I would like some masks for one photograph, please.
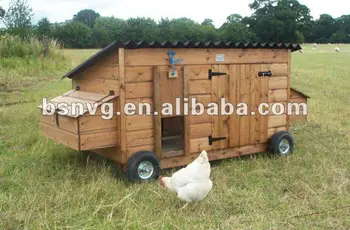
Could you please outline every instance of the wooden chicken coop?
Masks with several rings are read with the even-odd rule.
[[[157,177],[160,169],[186,165],[196,158],[202,150],[207,150],[210,161],[263,152],[268,150],[283,155],[293,151],[294,143],[288,131],[292,121],[306,120],[306,115],[275,115],[269,112],[267,116],[259,115],[258,104],[265,103],[270,106],[274,103],[307,102],[308,96],[290,87],[291,52],[299,50],[301,46],[288,44],[250,43],[246,44],[238,43],[210,42],[206,43],[182,42],[173,43],[169,42],[131,42],[123,43],[115,42],[93,56],[69,73],[63,76],[72,80],[72,90],[50,101],[55,104],[65,102],[70,106],[75,102],[98,103],[97,114],[91,115],[86,107],[81,115],[59,115],[57,111],[52,116],[41,116],[41,126],[43,135],[78,151],[88,150],[103,155],[112,160],[123,165],[123,168],[130,180],[146,180]],[[191,114],[194,109],[191,105],[192,97],[205,106],[212,102],[220,104],[222,98],[231,104],[247,103],[249,111],[247,116],[229,115],[209,115],[207,105],[203,115],[196,116]],[[105,120],[101,118],[103,104],[107,102],[114,105],[112,119]],[[180,100],[180,112],[172,115],[164,115],[160,113],[165,103],[171,104],[175,111],[178,101]],[[152,116],[139,115],[140,103],[151,105]],[[136,115],[127,115],[122,110],[127,103],[133,103],[136,107]],[[188,102],[188,115],[184,112],[186,102]]]

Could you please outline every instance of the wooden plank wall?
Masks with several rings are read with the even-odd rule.
[[[154,151],[160,160],[161,159],[163,155],[162,150],[162,117],[160,113],[162,104],[161,102],[162,98],[161,99],[162,89],[161,84],[162,80],[161,79],[160,68],[158,67],[153,67],[152,69],[153,81],[154,85],[153,90],[153,99],[154,111],[158,111],[158,115],[155,114],[153,117],[154,133],[154,138],[153,138],[155,145],[155,149]]]
[[[119,134],[117,131],[118,123],[119,119],[115,116],[110,119],[106,120],[102,118],[101,105],[96,110],[97,114],[91,115],[87,112],[83,115],[78,117],[63,116],[61,115],[41,116],[40,120],[43,134],[49,138],[53,139],[56,141],[79,151],[113,147],[119,146]],[[100,103],[107,102],[113,104],[113,111],[109,112],[114,113],[118,110],[117,103],[118,97],[81,91],[75,91],[73,90],[53,99],[52,101],[63,102],[70,104],[78,102],[85,103]],[[116,151],[114,154],[117,155]]]
[[[119,137],[118,131],[115,127],[111,129],[107,129],[95,131],[85,132],[80,133],[80,150],[87,150],[100,149],[105,148],[114,147],[118,145],[118,135]]]
[[[193,66],[185,66],[186,78],[189,85],[188,95],[189,97],[189,114],[192,114],[192,111],[196,109],[191,107],[191,102],[192,98],[196,98],[197,102],[202,103],[206,105],[212,102],[212,81],[208,79],[208,70],[213,67],[210,65],[195,65]],[[187,154],[200,152],[203,150],[211,150],[212,146],[209,145],[208,138],[212,132],[212,127],[213,117],[207,115],[207,108],[205,108],[205,114],[200,116],[194,116],[190,115],[188,121],[188,139],[189,143],[187,143],[189,146]]]
[[[280,64],[274,64],[267,66],[263,66],[264,69],[268,68],[272,72],[272,76],[268,78],[268,100],[270,107],[269,115],[268,120],[268,124],[267,137],[270,138],[274,135],[273,134],[279,131],[284,131],[288,129],[287,124],[287,114],[286,116],[287,111],[281,115],[273,115],[271,110],[271,106],[275,103],[280,103],[286,105],[288,101],[289,82],[288,77],[289,79],[289,71],[288,62]]]
[[[224,149],[212,150],[208,151],[208,156],[210,161],[222,159],[225,159],[233,157],[238,157],[246,155],[248,155],[260,152],[266,151],[267,147],[266,143],[262,144],[260,144],[243,146],[239,147]],[[161,168],[165,169],[167,168],[171,168],[175,167],[184,166],[190,163],[198,157],[198,153],[193,153],[188,155],[161,159],[160,162]]]
[[[184,121],[183,119],[184,125],[183,129],[184,133],[183,137],[184,139],[184,155],[188,155],[190,152],[190,128],[189,128],[191,124],[190,116],[184,116]],[[190,83],[190,78],[188,70],[188,68],[184,66],[182,69],[183,79],[183,97],[186,98],[190,99],[189,89]]]
[[[307,104],[307,97],[292,89],[290,91],[290,103],[303,103]],[[301,109],[300,109],[299,113],[301,113],[298,115],[295,114],[296,111],[294,107],[293,110],[293,114],[289,116],[289,119],[291,123],[296,122],[303,121],[307,121],[307,115],[302,115],[302,113],[305,111]]]
[[[155,151],[154,130],[154,121],[152,116],[138,116],[140,103],[147,103],[151,105],[150,110],[153,114],[153,72],[151,66],[135,67],[131,67],[125,66],[125,95],[126,103],[132,103],[136,105],[136,114],[132,116],[125,116],[126,130],[125,129],[126,140],[126,144],[127,158],[138,151],[144,150]],[[144,113],[146,111],[146,106],[142,108]]]
[[[288,54],[287,50],[281,49],[183,49],[175,48],[177,49],[172,49],[176,54],[175,58],[182,58],[183,60],[182,65],[189,65],[232,64],[245,64],[268,63],[286,63],[287,61]],[[126,50],[125,57],[125,66],[168,66],[169,62],[169,58],[167,54],[168,49],[163,49],[161,48],[157,49],[151,48],[153,49],[132,49]],[[225,61],[218,63],[216,60],[216,54],[223,54],[225,57]]]
[[[80,149],[79,137],[78,134],[75,134],[59,128],[55,127],[51,124],[49,124],[42,120],[40,124],[41,128],[42,135],[55,141],[66,146],[79,151]]]
[[[244,64],[240,65],[230,65],[230,74],[231,76],[229,85],[230,89],[230,102],[236,106],[235,109],[237,111],[239,103],[244,103],[248,105],[248,116],[240,116],[235,114],[229,117],[229,128],[230,132],[229,139],[229,147],[235,147],[265,143],[267,140],[268,118],[267,116],[263,116],[258,113],[258,108],[259,104],[268,102],[268,78],[263,78],[258,76],[258,72],[262,71],[269,66],[268,65],[252,64]]]
[[[179,87],[185,91],[177,93],[187,95],[191,98],[196,97],[198,101],[208,105],[212,100],[213,94],[226,97],[235,104],[239,102],[248,102],[253,107],[249,109],[255,110],[257,105],[261,102],[271,103],[276,102],[287,102],[288,74],[288,50],[250,49],[237,49],[233,50],[225,49],[174,49],[177,58],[183,58],[183,69],[176,67],[184,82],[189,82],[188,86]],[[226,129],[229,138],[227,143],[218,143],[218,148],[235,147],[266,142],[272,134],[286,126],[286,116],[249,116],[243,117],[233,116],[219,119],[216,123],[211,116],[205,114],[201,116],[191,116],[183,121],[190,127],[185,132],[188,142],[185,154],[195,153],[204,150],[212,150],[216,148],[208,144],[208,136],[212,134],[213,128],[212,123],[217,124],[219,130],[225,130],[225,122],[227,125]],[[153,83],[152,66],[157,66],[161,72],[167,72],[169,60],[165,49],[133,49],[125,51],[125,86],[126,102],[133,102],[137,104],[143,102],[153,103]],[[126,116],[127,157],[141,150],[155,151],[154,118],[145,116]],[[210,68],[216,69],[226,68],[222,71],[228,72],[231,77],[222,77],[212,80],[208,80],[208,72]],[[271,70],[273,74],[272,78],[258,79],[257,72]],[[213,82],[220,87],[227,87],[227,91],[223,90],[223,94],[213,91]],[[219,66],[214,57],[219,53],[225,55],[225,59]],[[172,95],[171,86],[166,86],[170,90],[168,94],[163,94],[162,98]]]
[[[229,92],[230,94],[229,85],[229,80],[231,76],[230,70],[230,66],[228,65],[220,65],[216,67],[218,72],[226,73],[226,75],[222,75],[222,76],[217,78],[218,87],[215,88],[219,88],[219,94],[217,95],[217,99],[219,102],[219,110],[225,109],[221,107],[221,99],[224,98],[226,99],[226,102],[229,102]],[[228,148],[229,140],[229,123],[228,125],[229,116],[227,115],[220,115],[218,118],[218,137],[226,137],[226,139],[216,142],[219,149],[224,149]],[[216,91],[218,90],[214,90],[214,86],[211,91]]]
[[[288,50],[287,68],[287,104],[291,103],[290,102],[290,100],[291,94],[290,96],[291,82],[291,50]],[[290,128],[291,124],[290,116],[287,116],[287,131]]]
[[[277,102],[286,104],[287,100],[287,63],[281,63],[279,64],[251,64],[229,65],[207,65],[189,66],[185,68],[190,80],[190,97],[195,97],[205,104],[212,102],[216,102],[220,104],[220,98],[225,97],[230,102],[237,106],[238,103],[247,103],[249,106],[249,112],[254,112],[256,115],[241,116],[233,115],[229,117],[221,116],[212,116],[207,115],[199,116],[190,116],[190,153],[198,152],[204,149],[207,150],[224,149],[228,147],[236,147],[264,143],[277,131],[286,130],[286,115],[276,116],[263,116],[258,114],[258,105],[261,103],[273,103]],[[209,146],[208,138],[211,134],[214,137],[228,137],[229,143],[222,141],[216,142]],[[208,68],[214,71],[225,72],[228,76],[218,76],[208,81]],[[264,78],[258,76],[258,71],[267,71],[272,70],[272,77]],[[226,92],[226,85],[228,89]]]
[[[78,75],[72,79],[72,86],[74,90],[78,85],[81,91],[91,92],[103,94],[108,94],[112,89],[116,95],[119,95],[119,76],[118,61],[118,57],[117,53],[113,53],[113,54],[101,59],[92,66],[88,68]]]
[[[160,88],[159,97],[159,101],[161,105],[165,103],[170,103],[174,109],[174,113],[175,113],[176,103],[176,98],[180,98],[181,104],[182,105],[183,104],[184,86],[183,71],[181,67],[176,65],[175,70],[177,73],[177,77],[175,78],[169,78],[169,71],[171,71],[172,70],[168,67],[166,66],[162,66],[158,68],[159,74],[159,83],[158,83]],[[181,115],[183,115],[183,108],[181,105]],[[168,117],[165,115],[161,116],[164,117]]]
[[[57,126],[54,124],[53,119],[54,115],[50,116],[41,116],[40,121],[43,135],[60,143],[79,151],[113,147],[117,146],[119,142],[118,143],[119,134],[117,130],[117,118],[115,117],[110,120],[104,120],[99,116],[89,116],[85,115],[77,118],[67,117],[58,115],[57,121]]]

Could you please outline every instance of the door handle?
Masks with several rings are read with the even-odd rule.
[[[272,72],[270,71],[261,71],[263,72],[259,72],[258,75],[258,76],[263,77],[267,77],[272,76]]]

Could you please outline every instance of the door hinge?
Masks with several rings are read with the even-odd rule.
[[[272,76],[272,72],[270,71],[261,71],[263,72],[259,72],[258,75],[258,76],[263,77],[268,77]]]
[[[227,73],[221,72],[213,72],[212,69],[209,69],[208,72],[208,79],[211,80],[213,76],[216,76],[227,75]]]
[[[213,143],[214,142],[224,140],[228,138],[224,137],[220,137],[214,138],[212,136],[208,136],[209,141],[209,145],[212,145]]]

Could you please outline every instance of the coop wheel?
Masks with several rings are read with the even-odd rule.
[[[126,174],[129,180],[134,181],[147,181],[158,178],[159,176],[160,170],[159,161],[155,155],[155,154],[149,151],[141,151],[136,153],[128,159],[126,167]]]
[[[286,156],[293,152],[294,148],[294,139],[290,133],[285,131],[280,131],[282,132],[277,132],[277,133],[273,135],[269,142],[269,151],[274,154],[276,154],[282,156]]]

